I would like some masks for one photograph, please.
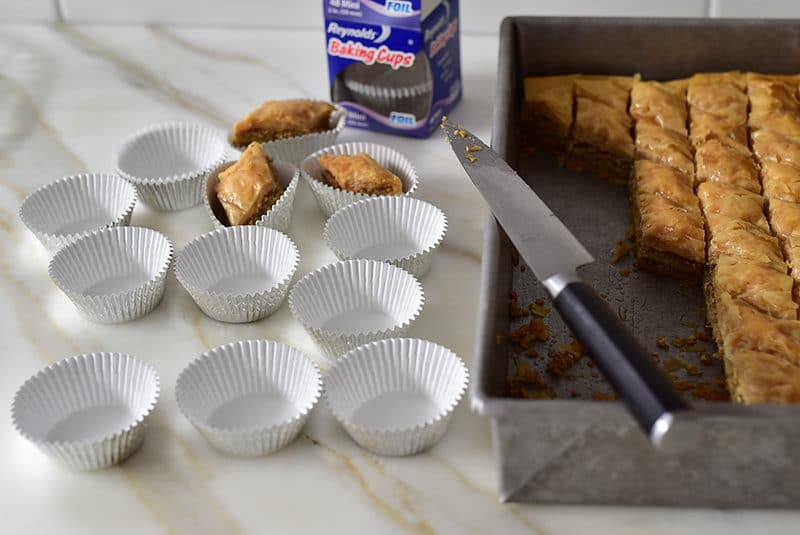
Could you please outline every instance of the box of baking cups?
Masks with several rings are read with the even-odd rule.
[[[406,136],[427,137],[439,126],[441,119],[461,98],[462,89],[460,64],[458,0],[323,0],[331,98],[347,110],[347,126]]]

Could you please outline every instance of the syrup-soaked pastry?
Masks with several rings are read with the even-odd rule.
[[[332,186],[355,193],[361,193],[371,195],[403,195],[403,185],[400,178],[382,166],[366,153],[359,153],[354,155],[342,154],[338,155],[332,154],[322,155],[317,158],[322,170],[323,178]]]
[[[678,85],[670,85],[665,83],[650,81],[635,81],[631,90],[630,114],[637,122],[642,121],[652,122],[663,128],[687,135],[687,108],[685,98],[685,89]]]
[[[270,166],[270,161],[268,156],[264,154],[262,143],[254,142],[249,145],[237,162],[219,174],[219,181],[216,187],[217,197],[224,210],[230,225],[239,225],[252,224],[256,221],[269,209],[276,199],[275,195],[280,195],[281,191]]]
[[[697,194],[700,201],[702,211],[706,216],[718,214],[730,218],[741,220],[754,225],[764,232],[769,234],[770,228],[764,211],[765,199],[761,195],[739,188],[731,187],[715,182],[703,182],[697,188]]]
[[[764,161],[761,165],[761,176],[763,192],[764,196],[769,199],[776,199],[789,202],[800,203],[800,169],[793,166],[772,161]]]
[[[701,144],[697,149],[695,155],[696,181],[700,183],[709,181],[737,187],[757,193],[761,191],[758,169],[754,161],[750,156],[730,148],[715,140],[711,140]]]
[[[330,122],[331,114],[335,109],[332,104],[320,101],[298,100],[287,100],[277,101],[273,100],[265,102],[250,112],[234,125],[230,141],[235,146],[245,146],[254,141],[265,142],[326,131],[331,128]]]
[[[526,128],[525,142],[531,145],[533,149],[539,149],[559,153],[566,150],[574,115],[574,86],[577,75],[565,75],[563,76],[531,77],[525,78],[524,85],[523,122]]]
[[[642,121],[636,124],[635,135],[635,159],[641,159],[648,160],[677,169],[690,176],[694,176],[694,165],[691,147],[687,137],[681,133],[663,128],[652,122]]]
[[[785,164],[800,168],[800,140],[796,140],[782,135],[769,130],[759,130],[752,133],[752,138],[753,152],[762,164],[769,161]]]

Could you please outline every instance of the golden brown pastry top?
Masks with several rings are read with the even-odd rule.
[[[757,193],[761,191],[758,169],[753,159],[749,156],[724,145],[715,139],[704,143],[697,147],[695,155],[696,181],[700,183],[708,181],[721,183],[745,189]]]
[[[728,256],[768,265],[773,269],[783,273],[787,273],[787,266],[783,258],[777,238],[762,230],[758,226],[748,222],[718,214],[706,214],[706,221],[709,233],[708,256],[708,263],[713,266],[721,256]]]
[[[747,120],[748,98],[742,89],[730,83],[712,84],[708,83],[694,84],[690,82],[687,94],[687,101],[693,110],[701,111],[719,117],[724,124],[732,126],[744,125]]]
[[[562,137],[567,137],[573,120],[574,102],[574,85],[577,75],[565,75],[563,76],[531,77],[525,78],[524,83],[525,112],[528,116],[533,117],[540,115],[549,119]]]
[[[797,319],[798,304],[792,300],[793,279],[787,273],[774,270],[769,265],[724,255],[718,258],[716,266],[711,275],[711,280],[714,292],[725,292],[734,298],[742,301],[762,312],[776,318],[787,319]]]
[[[288,100],[276,101],[265,101],[235,124],[231,137],[231,144],[238,146],[243,146],[255,141],[264,142],[324,131],[330,129],[330,117],[335,108],[330,103],[319,101],[297,100]]]
[[[800,367],[781,356],[756,351],[740,350],[726,355],[726,360],[729,364],[731,380],[734,385],[736,401],[747,404],[762,403],[800,403]]]
[[[740,188],[731,187],[715,182],[704,182],[697,187],[697,194],[704,214],[718,214],[750,223],[756,226],[766,233],[770,232],[770,228],[764,213],[765,198],[760,195]]]
[[[753,152],[762,162],[771,161],[785,164],[800,168],[800,142],[768,130],[760,130],[752,133]]]
[[[678,206],[694,211],[699,207],[698,200],[694,193],[692,176],[682,172],[674,168],[647,160],[637,160],[634,165],[634,187],[636,192],[659,195],[669,200]],[[700,210],[696,210],[698,215]]]
[[[748,73],[747,80],[747,91],[752,110],[764,111],[777,110],[782,110],[795,113],[800,112],[800,101],[798,101],[798,77],[792,76],[765,75],[753,73]]]
[[[792,166],[770,161],[764,161],[761,166],[762,187],[764,196],[770,199],[778,199],[791,202],[800,202],[800,169]]]
[[[618,110],[627,110],[631,87],[634,82],[634,78],[630,77],[616,76],[589,76],[585,75],[575,80],[575,93],[576,97],[585,98],[604,104]]]
[[[677,88],[663,83],[651,81],[635,81],[631,90],[630,114],[638,121],[651,121],[663,128],[669,129],[687,135],[687,110],[684,93],[680,92]]]
[[[732,86],[741,91],[745,90],[747,83],[745,73],[738,71],[727,71],[723,72],[703,73],[697,73],[690,78],[689,85],[690,92],[694,86],[711,85],[715,86],[723,84]]]
[[[770,199],[769,204],[769,208],[770,220],[773,233],[783,242],[792,238],[796,241],[800,241],[800,204],[784,201],[777,199]]]
[[[254,142],[249,145],[237,162],[219,174],[219,181],[216,187],[217,196],[227,216],[230,225],[251,224],[262,215],[263,204],[267,196],[279,188],[269,164],[269,157],[264,154],[262,143]]]
[[[600,150],[606,151],[626,159],[633,159],[634,143],[630,132],[631,122],[626,112],[618,110],[604,104],[585,98],[576,98],[576,116],[572,134],[574,141],[588,144]]]
[[[742,123],[736,126],[718,116],[699,111],[692,109],[690,115],[690,132],[689,137],[692,145],[696,147],[708,141],[715,140],[726,146],[735,149],[744,154],[750,154],[746,125]]]
[[[662,128],[653,122],[641,121],[636,124],[635,148],[635,158],[648,160],[677,169],[691,176],[694,174],[694,166],[691,148],[687,137],[675,131]]]
[[[649,248],[674,254],[701,265],[705,260],[705,237],[702,218],[698,211],[679,207],[663,196],[649,193],[640,193],[637,198],[639,204],[640,220],[637,236],[641,245]]]
[[[339,155],[331,154],[318,156],[318,160],[323,172],[323,177],[333,186],[355,193],[361,193],[371,195],[403,195],[403,185],[401,179],[381,165],[366,153],[359,153],[354,155],[343,154]]]

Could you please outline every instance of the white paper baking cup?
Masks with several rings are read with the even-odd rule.
[[[175,268],[176,277],[206,315],[218,321],[237,323],[256,321],[275,312],[283,303],[300,261],[298,249],[289,237],[277,230],[256,226],[237,226],[212,231],[192,240],[178,256]]]
[[[294,200],[299,180],[300,173],[297,167],[287,162],[273,161],[270,165],[274,171],[277,182],[284,189],[284,193],[266,213],[254,224],[270,228],[286,233],[290,224]],[[235,163],[233,160],[222,164],[210,172],[205,180],[204,191],[204,203],[207,214],[215,228],[224,228],[228,226],[228,220],[224,210],[217,196],[216,188],[219,181],[219,174]]]
[[[135,186],[143,202],[158,210],[165,211],[183,210],[201,203],[203,198],[202,184],[206,175],[225,160],[228,148],[224,134],[219,130],[202,124],[184,123],[169,123],[155,126],[138,131],[119,149],[116,158],[118,172]]]
[[[52,259],[49,266],[49,277],[70,299],[79,311],[92,321],[103,323],[117,323],[136,319],[149,313],[159,304],[163,296],[166,276],[173,257],[173,245],[165,236],[151,229],[138,227],[115,227],[92,233],[61,249]]]
[[[419,278],[429,271],[434,252],[443,239],[447,229],[447,221],[443,212],[432,204],[409,197],[375,197],[351,204],[337,211],[326,223],[323,236],[330,249],[342,260],[361,258],[384,261],[400,267]]]
[[[372,341],[403,335],[419,315],[424,303],[423,290],[417,279],[404,270],[383,262],[359,259],[344,261],[324,266],[308,274],[295,285],[289,296],[290,310],[328,356],[334,358],[356,347]]]
[[[50,253],[55,253],[64,246],[93,231],[108,227],[128,225],[137,199],[135,188],[119,176],[104,174],[81,174],[62,178],[34,190],[23,201],[19,210],[20,219],[42,243]]]
[[[374,342],[351,351],[335,362],[325,380],[326,397],[330,410],[354,440],[362,447],[380,455],[411,455],[429,448],[442,438],[455,408],[463,396],[469,381],[468,371],[463,361],[454,353],[445,347],[420,339],[396,338]]]
[[[322,132],[309,134],[271,141],[263,143],[264,152],[274,160],[289,162],[298,166],[308,155],[323,148],[334,144],[339,135],[345,126],[347,110],[333,103],[334,109],[330,116],[330,129]],[[311,102],[315,99],[297,99]],[[244,147],[234,147],[239,151]]]
[[[290,346],[265,340],[245,340],[217,347],[197,358],[180,373],[175,388],[176,400],[181,411],[216,450],[235,456],[256,456],[269,454],[291,443],[298,435],[320,397],[322,388],[321,374],[316,364],[304,354]]]
[[[49,366],[26,381],[15,394],[11,410],[13,425],[21,435],[52,457],[77,470],[93,470],[115,465],[132,455],[143,442],[148,421],[159,397],[160,389],[157,373],[152,366],[124,353],[91,353],[68,358]]]
[[[352,155],[364,152],[368,154],[380,164],[400,178],[403,184],[403,196],[413,196],[418,186],[418,176],[415,168],[407,158],[397,151],[389,147],[377,144],[360,142],[353,142],[327,147],[312,154],[305,159],[300,166],[301,173],[311,188],[323,213],[328,217],[341,208],[356,201],[374,197],[363,193],[354,193],[327,185],[322,176],[322,171],[317,158],[324,154],[347,154]]]

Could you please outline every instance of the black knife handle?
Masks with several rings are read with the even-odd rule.
[[[672,387],[664,375],[655,365],[650,356],[607,303],[585,282],[572,280],[565,285],[554,297],[555,306],[567,324],[612,386],[626,403],[630,412],[655,443],[659,443],[668,429],[672,412],[688,410],[689,406]],[[662,429],[653,429],[667,425]]]

